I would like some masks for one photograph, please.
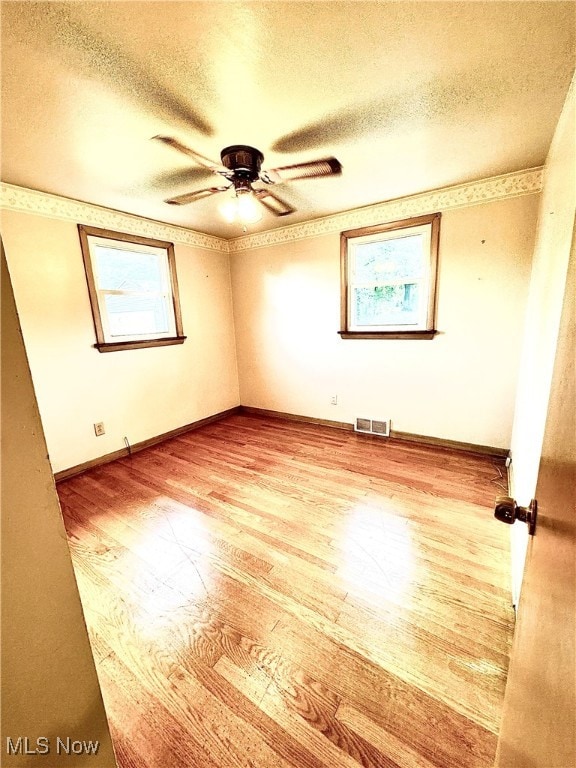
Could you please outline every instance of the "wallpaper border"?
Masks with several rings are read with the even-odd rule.
[[[224,239],[182,227],[161,222],[47,193],[16,186],[1,182],[0,187],[0,207],[6,209],[70,221],[77,223],[164,240],[221,252],[228,252],[228,244]]]
[[[384,222],[521,196],[541,192],[544,168],[537,167],[435,190],[384,202],[280,228],[228,240],[189,229],[62,197],[5,183],[0,183],[0,208],[34,214],[171,241],[215,251],[231,253],[274,245]]]
[[[245,236],[228,241],[229,252],[234,252],[273,245],[380,223],[408,218],[438,211],[442,212],[453,209],[541,192],[543,182],[543,167],[537,167],[466,183],[396,199],[277,229]]]

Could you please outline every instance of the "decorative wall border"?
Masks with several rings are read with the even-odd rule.
[[[279,244],[379,223],[521,196],[541,192],[544,167],[537,167],[426,192],[355,209],[305,222],[228,240],[189,229],[78,201],[5,183],[0,183],[0,207],[130,233],[226,253],[231,253]]]
[[[268,231],[244,236],[228,241],[228,249],[231,253],[255,248],[263,247],[385,222],[403,219],[463,207],[541,192],[543,181],[543,167],[537,167],[466,183],[380,203],[313,220]]]
[[[34,214],[124,232],[166,241],[170,241],[220,252],[228,252],[228,242],[224,239],[182,227],[168,224],[107,208],[5,183],[0,183],[0,207],[11,210]]]

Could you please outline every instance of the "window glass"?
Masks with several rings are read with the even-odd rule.
[[[162,261],[158,254],[137,252],[137,251],[114,248],[96,244],[93,249],[96,260],[96,272],[98,280],[98,288],[107,290],[156,291],[160,285],[165,290],[167,286],[162,267]]]
[[[160,297],[155,296],[125,295],[108,294],[104,296],[108,320],[108,324],[111,336],[117,337],[124,336],[147,336],[168,333],[169,325],[166,308],[166,302]]]
[[[407,236],[360,244],[354,247],[354,263],[355,277],[357,281],[377,281],[400,278],[421,277],[423,272],[422,256],[423,238],[422,234]]]
[[[369,287],[354,288],[354,324],[362,326],[403,325],[416,325],[419,321],[419,286],[414,283],[403,283],[399,284]]]

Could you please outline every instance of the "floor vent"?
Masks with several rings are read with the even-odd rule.
[[[362,433],[382,436],[386,437],[390,435],[390,420],[377,420],[357,417],[355,423],[355,431]]]

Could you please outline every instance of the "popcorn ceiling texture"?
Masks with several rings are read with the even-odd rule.
[[[245,143],[264,152],[264,170],[334,156],[342,163],[343,175],[279,183],[273,190],[297,210],[283,219],[264,211],[262,221],[248,228],[250,235],[321,220],[346,212],[538,167],[544,163],[575,65],[574,2],[339,2],[115,2],[14,2],[2,5],[2,181],[21,188],[36,190],[228,240],[244,237],[241,226],[228,224],[217,211],[227,192],[181,206],[166,205],[165,199],[214,185],[216,178],[183,154],[151,138],[166,134],[216,162],[223,147]],[[311,228],[291,229],[289,237],[322,230],[316,222]],[[203,239],[201,247],[221,249],[219,241]],[[251,247],[252,240],[241,240],[233,248]]]

